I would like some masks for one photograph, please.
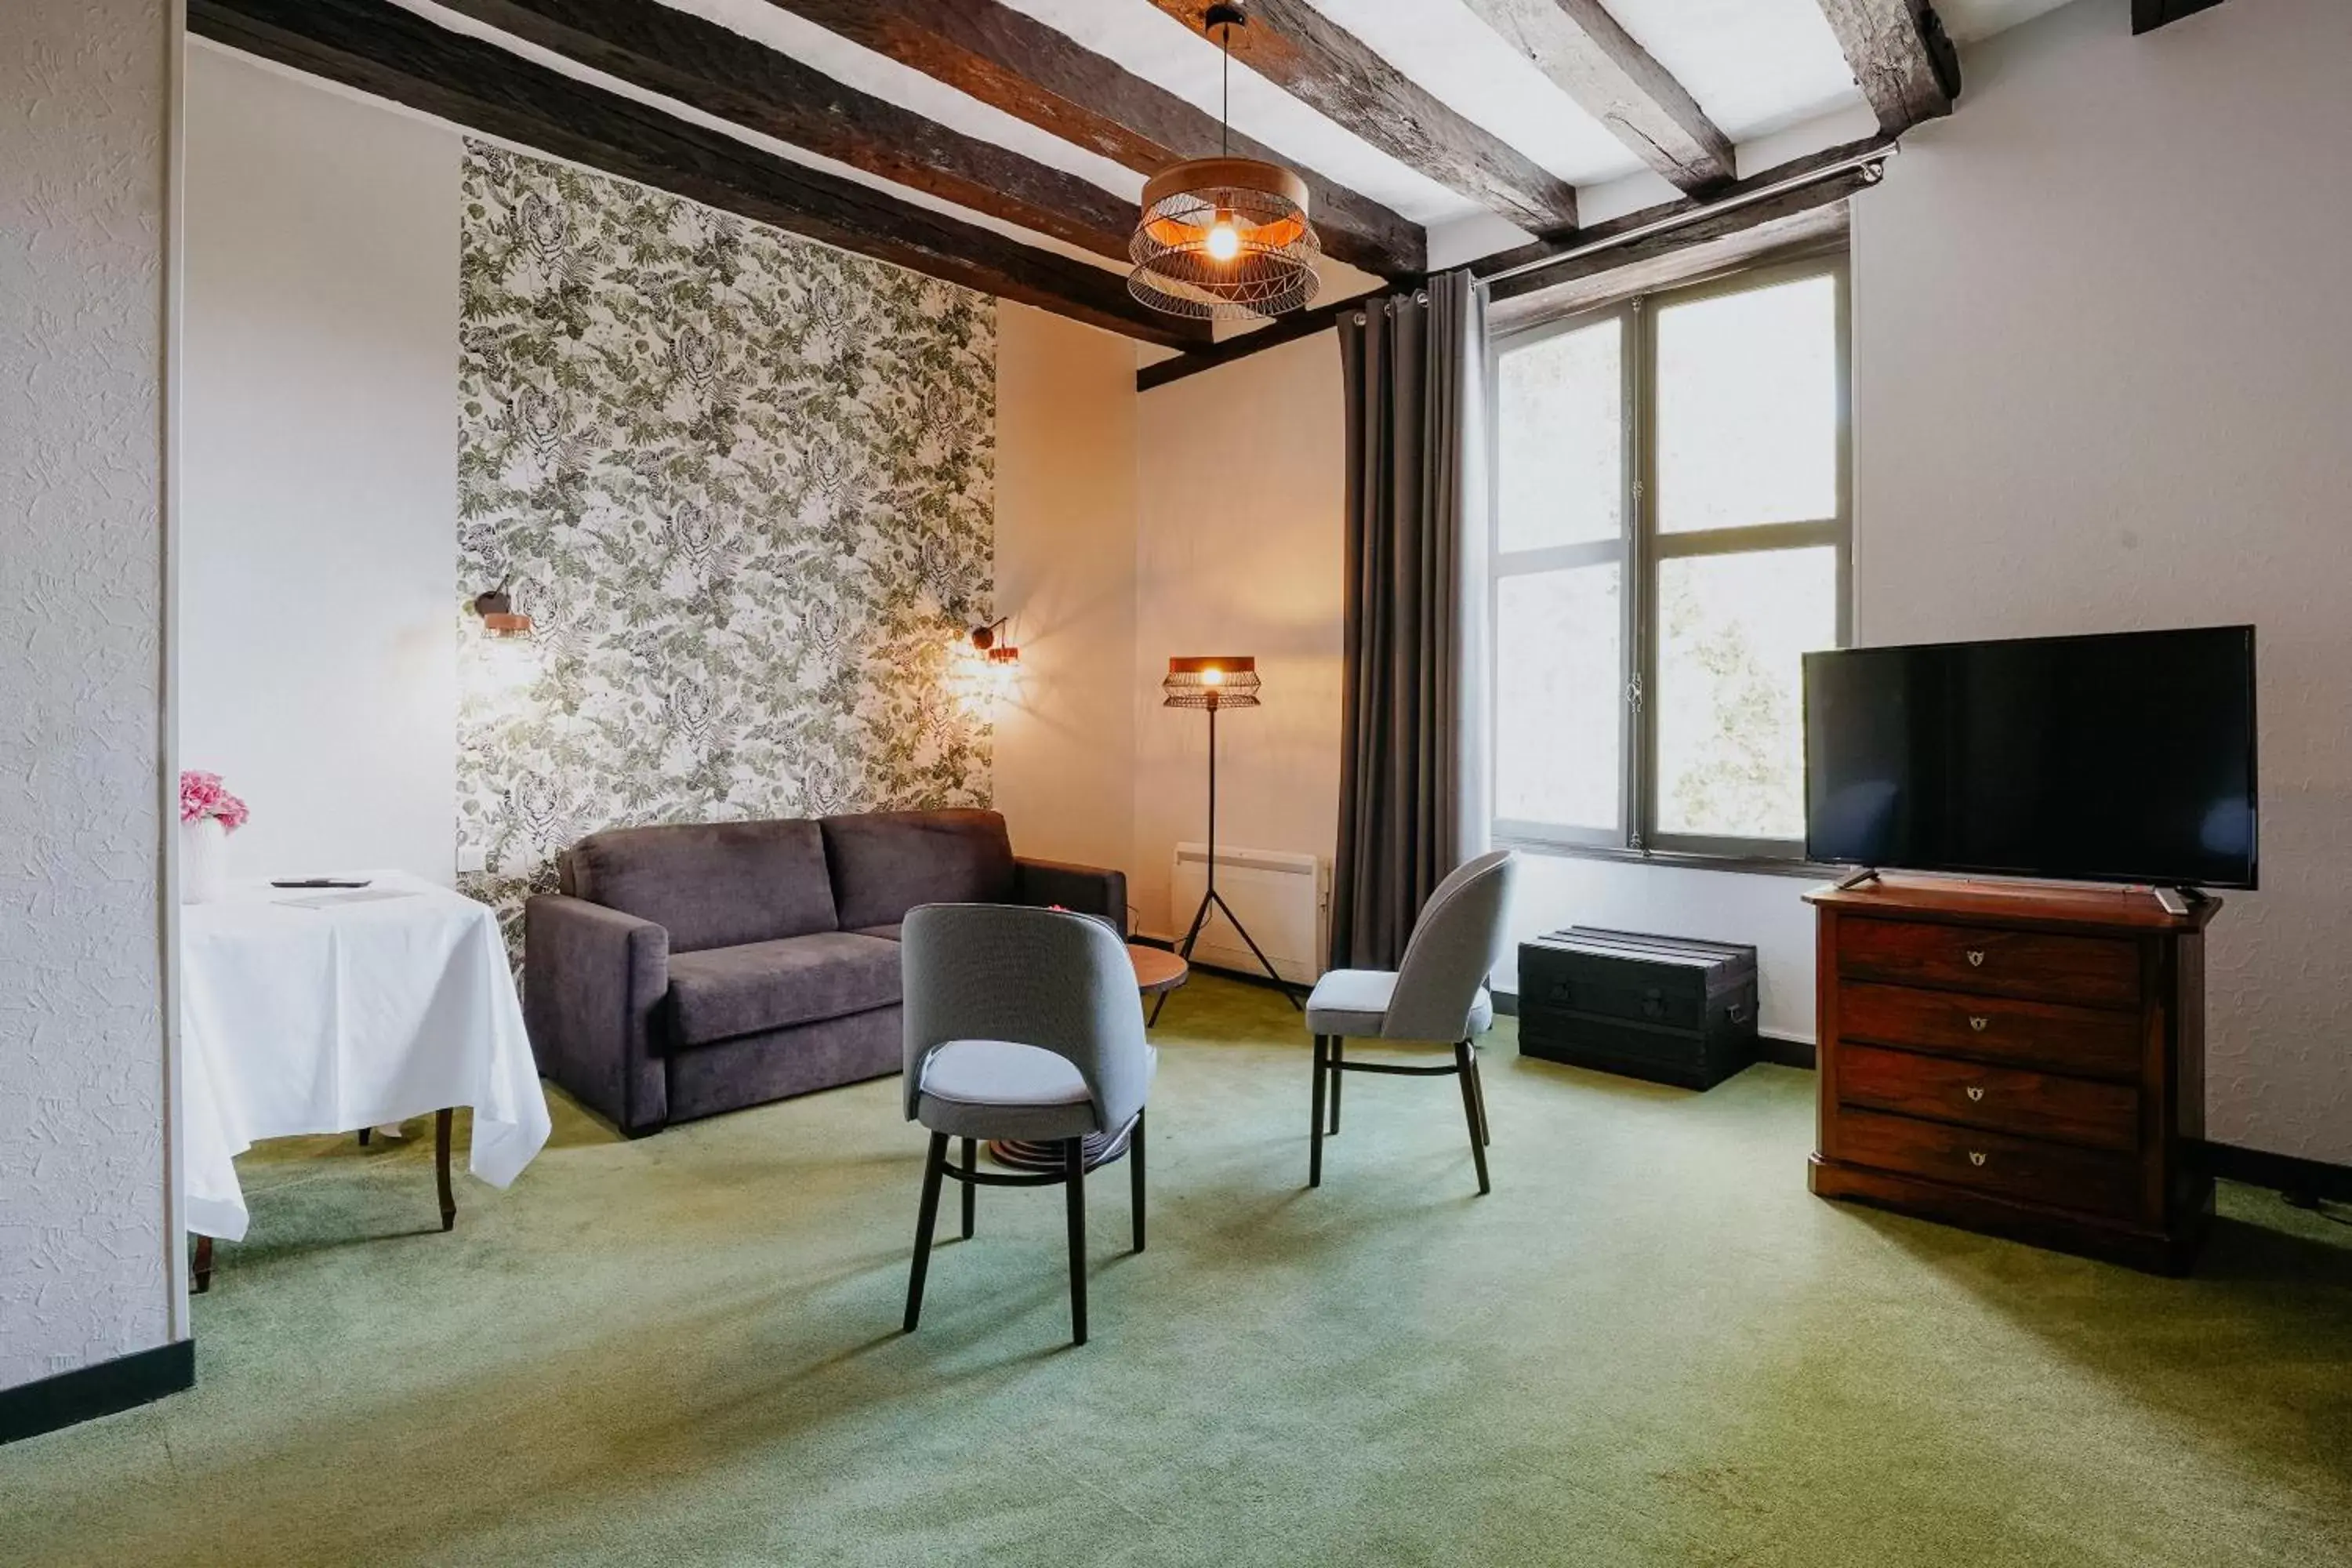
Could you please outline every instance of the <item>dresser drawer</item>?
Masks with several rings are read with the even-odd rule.
[[[2137,1009],[2142,994],[2138,944],[2127,940],[1865,918],[1846,920],[1838,941],[1841,976],[1960,990],[2095,1007]]]
[[[1837,992],[1837,1030],[1841,1040],[1907,1047],[2082,1076],[2137,1080],[2142,1067],[2142,1021],[2138,1014],[2001,997],[1848,981]]]
[[[2139,1146],[2138,1094],[2129,1087],[1861,1046],[1840,1046],[1835,1056],[1836,1088],[1841,1103],[2128,1153]]]
[[[2137,1217],[2141,1169],[2134,1158],[2000,1133],[1843,1106],[1837,1113],[1834,1143],[1838,1159],[2038,1205],[2119,1218]]]

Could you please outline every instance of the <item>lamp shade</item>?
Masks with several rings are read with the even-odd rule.
[[[1261,682],[1252,656],[1171,657],[1162,685],[1164,707],[1203,709],[1257,707]]]

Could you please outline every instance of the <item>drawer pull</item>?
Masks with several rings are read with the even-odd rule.
[[[1981,967],[1985,959],[1985,950],[1967,950],[1966,955],[1971,967]]]
[[[1980,1086],[1968,1086],[1965,1091],[1968,1099],[1972,1101],[1981,1101],[1984,1097],[1985,1089]]]
[[[1969,1159],[1973,1166],[1980,1167],[1986,1164],[1987,1157],[1985,1152],[1971,1150],[1969,1153]]]

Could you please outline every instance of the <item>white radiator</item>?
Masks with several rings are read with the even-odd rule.
[[[1323,971],[1328,942],[1328,871],[1322,858],[1308,855],[1219,846],[1217,860],[1217,890],[1285,980],[1309,985]],[[1173,853],[1170,931],[1180,942],[1201,903],[1206,882],[1206,846],[1196,843],[1178,843]],[[1222,912],[1213,909],[1193,953],[1194,963],[1250,973],[1265,973],[1246,945]]]

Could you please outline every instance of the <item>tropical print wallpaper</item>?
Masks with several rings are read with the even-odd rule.
[[[988,803],[991,736],[961,634],[989,617],[992,594],[995,314],[990,298],[798,239],[639,185],[469,142],[463,174],[460,375],[458,844],[488,865],[460,880],[496,908],[516,943],[523,897],[552,886],[554,852],[601,826]],[[468,608],[472,595],[502,584],[534,626],[528,638],[489,639]]]

